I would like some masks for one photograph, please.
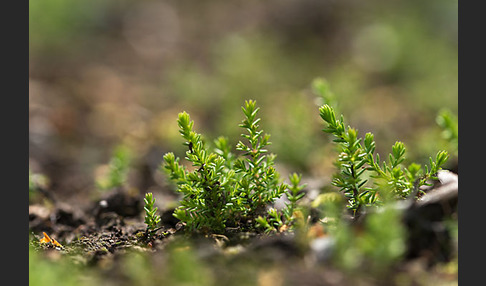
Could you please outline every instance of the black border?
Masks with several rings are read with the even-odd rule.
[[[1,149],[2,159],[1,165],[2,182],[7,182],[1,186],[2,197],[1,206],[1,242],[4,262],[8,265],[7,277],[3,276],[3,281],[15,281],[15,285],[28,285],[28,185],[28,119],[29,85],[28,80],[29,62],[28,17],[29,1],[16,1],[9,4],[3,11],[0,23],[2,39],[2,87],[1,91],[3,102],[0,120],[2,133],[1,139],[2,145]]]
[[[482,99],[485,92],[481,85],[485,82],[484,61],[486,46],[482,36],[484,13],[480,9],[474,8],[470,2],[464,1],[459,8],[459,124],[459,200],[458,207],[459,229],[459,282],[465,285],[474,285],[483,280],[485,251],[484,247],[486,240],[483,229],[485,225],[484,216],[486,205],[486,190],[484,186],[485,168],[480,165],[485,144],[481,143],[484,137],[481,133],[485,128],[485,105]]]

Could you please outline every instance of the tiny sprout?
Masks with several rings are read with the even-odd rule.
[[[161,220],[160,216],[156,214],[158,208],[154,206],[155,204],[155,198],[153,198],[153,194],[151,193],[146,193],[145,195],[144,202],[145,204],[144,209],[146,214],[145,219],[145,223],[147,226],[147,232],[156,231],[157,227]]]

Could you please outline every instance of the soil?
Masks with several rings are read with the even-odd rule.
[[[30,245],[40,253],[55,252],[99,273],[119,285],[132,285],[134,281],[126,278],[121,261],[129,253],[137,252],[146,253],[154,267],[160,266],[160,259],[167,261],[168,249],[172,249],[174,245],[189,243],[193,246],[195,256],[212,270],[213,285],[397,285],[406,277],[408,285],[424,285],[431,281],[440,281],[446,284],[457,284],[457,276],[441,270],[449,262],[457,257],[457,251],[451,238],[451,234],[440,224],[446,220],[457,214],[457,179],[454,186],[443,184],[428,192],[423,203],[407,207],[404,218],[405,222],[411,233],[407,246],[407,257],[394,267],[393,273],[378,277],[369,275],[364,272],[350,274],[338,269],[329,260],[333,246],[319,228],[317,223],[311,226],[317,234],[309,244],[304,245],[297,235],[283,233],[270,236],[252,232],[242,232],[237,229],[229,229],[225,235],[186,235],[183,224],[172,216],[172,209],[161,210],[162,226],[152,236],[147,235],[143,217],[143,203],[138,196],[134,196],[124,189],[117,189],[83,209],[58,201],[46,201],[47,203],[29,205]],[[64,247],[56,247],[50,243],[39,243],[44,232],[57,241]]]

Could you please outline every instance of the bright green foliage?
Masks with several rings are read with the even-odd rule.
[[[267,218],[260,216],[256,219],[257,222],[260,227],[264,228],[266,233],[269,233],[279,231],[284,224],[284,222],[279,212],[274,208],[270,208],[267,212],[268,213],[268,217]]]
[[[259,126],[260,118],[255,118],[259,108],[256,108],[255,102],[250,100],[245,102],[245,107],[242,108],[246,118],[240,126],[246,130],[248,134],[241,134],[241,136],[249,141],[245,144],[240,140],[236,146],[236,150],[243,151],[243,158],[240,158],[235,161],[235,172],[241,175],[239,186],[239,193],[245,200],[245,212],[253,216],[264,211],[265,207],[283,194],[286,188],[285,184],[279,184],[279,176],[274,167],[275,155],[265,155],[268,151],[264,148],[270,144],[269,139],[270,135],[263,133],[263,130],[259,130]]]
[[[300,199],[304,197],[305,193],[302,191],[305,185],[300,185],[300,183],[302,176],[296,173],[294,173],[289,175],[290,184],[289,188],[287,192],[287,198],[289,199],[289,203],[286,203],[286,207],[283,211],[284,219],[289,223],[293,222],[294,216],[293,218],[294,212],[298,207],[297,203]]]
[[[361,139],[357,137],[358,132],[354,129],[349,127],[345,128],[343,116],[337,121],[334,111],[329,105],[324,105],[319,109],[321,118],[328,122],[328,127],[322,131],[332,134],[336,137],[333,141],[339,143],[340,149],[340,153],[337,161],[337,165],[339,169],[339,173],[335,174],[332,184],[340,188],[348,199],[348,208],[352,210],[354,215],[358,213],[362,204],[372,204],[377,200],[376,193],[364,188],[364,186],[367,181],[362,175],[365,171],[366,156],[367,154],[360,145]]]
[[[323,131],[337,137],[333,141],[338,143],[340,153],[336,164],[339,171],[334,177],[332,184],[340,188],[348,199],[348,208],[352,210],[355,216],[359,215],[360,208],[364,205],[370,205],[378,203],[378,191],[386,191],[382,197],[387,197],[387,193],[392,193],[396,197],[405,198],[412,194],[416,194],[420,191],[419,187],[425,185],[429,179],[435,179],[435,175],[440,168],[447,160],[449,155],[444,151],[439,151],[436,156],[435,161],[430,157],[430,168],[425,165],[425,172],[421,166],[412,162],[407,168],[403,167],[406,150],[405,145],[401,142],[396,142],[392,148],[392,152],[388,157],[388,162],[383,162],[381,167],[379,154],[374,155],[375,145],[374,136],[370,133],[366,134],[362,145],[357,131],[350,127],[345,127],[343,116],[338,120],[332,107],[328,105],[324,105],[319,108],[321,118],[329,125]],[[364,173],[368,170],[373,172],[369,176],[374,179],[374,187],[366,187],[367,180]]]
[[[226,138],[221,136],[214,141],[215,146],[214,150],[210,150],[204,143],[200,134],[193,131],[193,123],[186,112],[179,113],[178,122],[181,136],[187,141],[183,143],[189,147],[185,157],[194,166],[192,171],[181,165],[173,153],[167,153],[164,157],[163,169],[168,173],[170,179],[177,184],[177,191],[184,195],[173,215],[185,223],[187,230],[192,231],[197,230],[203,232],[224,232],[226,226],[245,227],[254,227],[246,223],[265,213],[266,206],[272,203],[286,191],[287,185],[279,182],[279,176],[274,167],[274,155],[267,155],[268,151],[264,148],[270,144],[268,134],[264,134],[259,128],[260,119],[256,117],[258,110],[255,101],[249,100],[242,109],[245,117],[240,126],[247,132],[241,135],[246,140],[238,142],[235,148],[243,153],[239,156],[233,154]]]
[[[173,153],[167,153],[164,157],[165,163],[163,167],[168,173],[171,179],[178,185],[178,189],[184,196],[174,214],[179,219],[187,224],[187,228],[191,230],[202,228],[207,230],[222,231],[225,225],[225,221],[229,219],[232,214],[228,207],[235,203],[232,200],[235,190],[233,187],[235,180],[235,173],[225,170],[225,159],[216,153],[210,151],[203,142],[200,135],[192,130],[194,123],[186,112],[179,113],[178,123],[182,137],[187,141],[184,143],[189,149],[186,153],[186,159],[191,162],[195,168],[191,172],[179,164],[179,159],[175,157]]]
[[[131,152],[128,147],[123,145],[118,145],[113,151],[112,156],[110,160],[108,168],[109,168],[107,175],[97,178],[96,183],[97,187],[104,190],[115,188],[122,186],[126,182],[130,165],[132,158]]]
[[[289,178],[291,185],[287,187],[286,194],[289,201],[288,203],[285,203],[286,206],[281,213],[275,209],[271,208],[267,211],[268,217],[259,216],[256,220],[258,226],[264,229],[266,233],[276,232],[280,232],[293,227],[294,222],[296,218],[295,213],[299,208],[297,202],[306,194],[303,192],[301,192],[305,185],[300,185],[301,175],[294,173],[289,175]]]
[[[390,190],[400,198],[405,198],[413,194],[415,195],[421,192],[420,187],[427,184],[428,179],[436,179],[435,175],[440,169],[443,164],[448,160],[449,156],[446,151],[439,151],[436,156],[435,161],[429,157],[430,169],[426,164],[424,172],[420,164],[412,163],[406,168],[402,167],[402,163],[405,159],[406,148],[402,142],[396,142],[392,149],[392,154],[389,154],[388,162],[383,162],[381,168],[379,164],[380,157],[377,153],[375,158],[373,154],[375,147],[372,133],[366,133],[365,146],[367,162],[369,166],[367,169],[373,171],[372,177],[376,179],[375,182],[376,186],[384,190]]]
[[[157,227],[161,220],[160,216],[156,214],[156,213],[158,209],[155,205],[155,198],[153,198],[153,194],[151,193],[146,193],[145,195],[144,202],[145,204],[144,209],[146,214],[145,217],[145,223],[147,226],[147,232],[153,231],[157,229]]]

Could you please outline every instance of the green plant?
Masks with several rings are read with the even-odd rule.
[[[427,182],[431,179],[437,179],[435,175],[440,170],[442,165],[448,160],[449,156],[446,151],[439,151],[436,155],[435,160],[429,158],[430,167],[425,165],[423,170],[421,165],[414,163],[409,164],[407,168],[403,168],[401,164],[405,159],[406,148],[402,142],[396,142],[392,148],[392,154],[389,154],[388,164],[384,161],[381,168],[379,162],[380,158],[378,153],[375,158],[373,155],[375,147],[372,133],[367,133],[365,139],[365,149],[367,153],[367,162],[369,166],[367,169],[375,172],[372,176],[375,180],[377,187],[386,190],[391,190],[400,198],[405,198],[411,195],[419,195],[424,192],[419,187],[430,184]]]
[[[267,212],[268,216],[266,217],[262,216],[258,216],[256,219],[257,225],[262,228],[264,228],[266,233],[275,232],[279,232],[284,231],[292,227],[296,217],[295,213],[299,208],[297,202],[306,194],[303,192],[301,192],[305,185],[300,185],[301,175],[294,173],[289,175],[290,185],[285,192],[289,201],[288,203],[285,203],[285,208],[280,212],[274,208],[270,208]]]
[[[333,109],[328,105],[324,105],[319,109],[321,118],[328,122],[328,127],[322,131],[332,134],[336,137],[333,141],[340,144],[340,152],[337,163],[339,169],[339,173],[335,174],[332,184],[340,188],[348,199],[349,204],[348,208],[352,210],[355,215],[359,212],[360,207],[364,204],[370,204],[375,202],[377,198],[375,194],[363,188],[367,180],[362,176],[365,170],[363,167],[366,162],[366,153],[361,147],[360,143],[361,139],[357,138],[357,130],[349,127],[345,128],[343,116],[337,121]]]
[[[177,186],[177,191],[184,195],[173,215],[186,224],[186,228],[190,231],[197,230],[203,232],[224,232],[226,226],[249,228],[254,228],[254,220],[259,216],[268,216],[277,217],[271,209],[266,215],[266,207],[277,199],[287,190],[288,186],[279,180],[279,175],[274,166],[275,155],[268,155],[269,135],[264,133],[259,127],[260,118],[257,118],[258,109],[254,100],[248,100],[242,108],[245,118],[239,126],[246,131],[242,136],[244,140],[237,143],[236,150],[242,152],[238,156],[232,153],[226,137],[220,137],[214,141],[215,147],[211,150],[204,142],[201,135],[193,131],[194,122],[190,120],[190,116],[185,112],[180,113],[178,117],[178,124],[182,137],[186,140],[185,145],[189,148],[186,152],[186,158],[193,166],[192,171],[181,165],[178,158],[171,152],[164,155],[163,169],[168,173],[169,177]],[[289,206],[295,209],[295,202],[302,196],[294,193],[297,187],[293,187],[291,192],[293,201]]]
[[[155,198],[153,198],[153,194],[151,193],[146,193],[145,196],[144,201],[145,205],[144,208],[146,215],[145,214],[145,219],[144,221],[147,226],[147,233],[151,234],[150,233],[156,230],[162,218],[158,215],[156,213],[158,209],[155,205]]]
[[[108,166],[108,172],[104,175],[99,176],[96,180],[96,184],[99,189],[104,190],[120,187],[126,182],[130,165],[132,158],[131,150],[127,146],[123,145],[117,145],[114,149],[110,160]]]
[[[332,141],[338,143],[340,153],[336,164],[339,171],[334,176],[332,184],[338,187],[348,199],[348,207],[355,217],[359,216],[361,207],[381,203],[378,194],[379,189],[382,198],[388,197],[389,192],[398,198],[406,198],[412,194],[415,195],[420,193],[420,187],[428,183],[428,179],[435,179],[435,174],[447,160],[449,156],[447,152],[443,151],[438,152],[435,159],[430,158],[430,169],[427,165],[424,172],[421,165],[414,163],[409,164],[407,168],[403,167],[406,150],[405,145],[401,142],[396,142],[392,148],[392,152],[388,157],[388,162],[383,162],[380,167],[380,154],[374,155],[376,142],[372,133],[366,133],[363,144],[361,144],[362,139],[358,137],[358,131],[350,127],[345,127],[343,115],[337,119],[333,108],[326,104],[319,108],[321,118],[327,123],[327,127],[322,130],[337,137]],[[369,178],[374,179],[372,187],[366,185]],[[368,177],[365,171],[371,171]]]
[[[302,175],[295,173],[289,175],[290,185],[287,192],[287,197],[290,203],[286,203],[286,208],[284,208],[283,213],[284,217],[287,222],[292,222],[294,218],[294,213],[298,208],[297,202],[305,196],[305,193],[302,191],[305,185],[300,185]]]

